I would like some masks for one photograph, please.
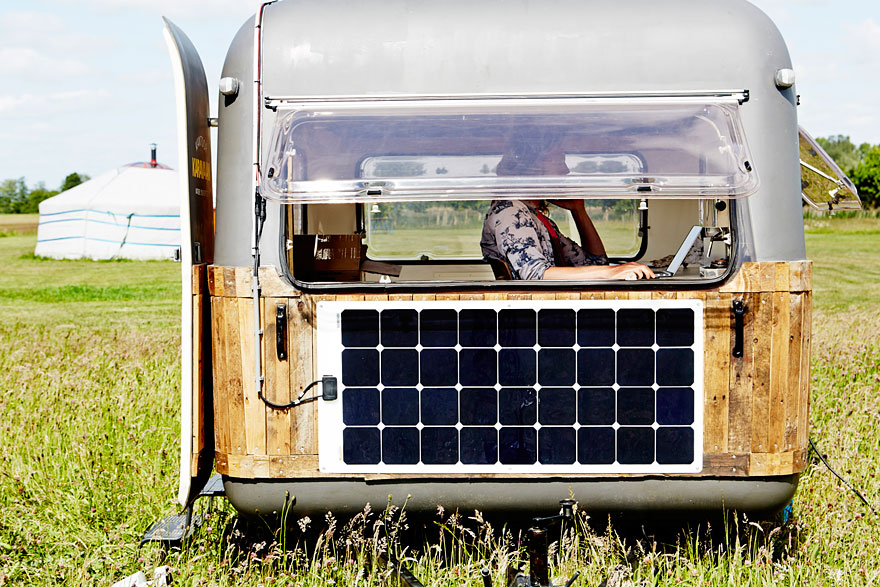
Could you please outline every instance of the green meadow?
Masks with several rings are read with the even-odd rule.
[[[178,585],[393,585],[391,572],[376,563],[375,552],[385,546],[398,553],[426,586],[481,586],[480,569],[490,568],[495,585],[506,584],[505,569],[526,557],[513,535],[474,512],[438,512],[420,543],[396,541],[396,535],[411,523],[403,512],[377,504],[352,520],[302,519],[293,510],[283,531],[274,520],[242,521],[222,499],[184,549],[165,552],[157,546],[137,546],[150,523],[176,510],[179,415],[178,407],[180,266],[170,262],[123,262],[55,261],[33,257],[35,217],[0,216],[0,585],[109,585],[133,573],[168,564]],[[794,517],[786,524],[729,518],[727,531],[693,529],[668,540],[621,536],[600,521],[585,525],[586,512],[554,542],[551,575],[559,580],[581,571],[577,585],[597,585],[612,573],[620,585],[865,585],[880,584],[880,521],[873,510],[863,504],[812,456],[794,500]],[[806,219],[807,249],[814,266],[811,436],[833,466],[879,508],[880,420],[880,219],[872,217],[810,217]]]

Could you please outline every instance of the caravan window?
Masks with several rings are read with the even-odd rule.
[[[329,259],[338,253],[318,249],[345,242],[345,257],[396,265],[391,275],[357,275],[356,267],[338,271],[341,264],[321,263],[330,271],[311,278],[293,268],[291,276],[300,281],[390,280],[403,282],[493,280],[491,269],[481,260],[480,239],[484,215],[493,199],[545,200],[583,199],[611,259],[648,261],[673,254],[708,203],[751,195],[759,184],[742,131],[736,98],[704,99],[524,99],[403,101],[279,104],[271,147],[261,166],[263,194],[288,206],[286,242],[289,266],[319,252]],[[577,232],[567,211],[551,206],[551,215],[563,232],[576,239]],[[364,240],[309,238],[334,234],[361,235]],[[561,165],[536,164],[550,151]],[[646,216],[648,208],[661,219],[649,230]],[[389,270],[373,263],[371,271]]]

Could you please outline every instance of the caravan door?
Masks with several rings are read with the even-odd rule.
[[[179,504],[185,506],[195,499],[211,474],[214,453],[213,430],[210,312],[206,267],[213,261],[214,243],[214,214],[209,123],[209,98],[205,73],[197,51],[183,31],[165,18],[164,34],[174,70],[177,109],[180,192],[182,302],[181,323],[181,411]]]

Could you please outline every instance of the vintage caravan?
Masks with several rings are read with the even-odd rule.
[[[184,307],[180,503],[190,504],[213,469],[221,474],[228,499],[241,512],[276,512],[288,502],[298,512],[350,512],[391,499],[415,510],[450,508],[538,512],[556,510],[560,499],[572,497],[588,510],[775,510],[791,500],[808,455],[812,273],[803,237],[802,191],[821,207],[859,205],[855,192],[804,134],[800,153],[796,90],[787,48],[770,19],[743,0],[390,2],[287,0],[264,4],[233,40],[222,72],[217,118],[209,118],[206,82],[197,53],[182,31],[169,22],[165,29],[177,71],[183,186],[190,217],[183,251]],[[577,233],[567,208],[582,200],[612,265],[635,262],[653,266],[653,279],[624,279],[625,272],[558,280],[518,272],[513,254],[488,262],[480,245],[484,218],[493,202],[545,202],[563,234]],[[505,166],[519,149],[562,153],[556,169]],[[211,169],[210,123],[218,126],[217,169]],[[801,157],[816,174],[801,180]],[[216,221],[210,204],[216,187]]]

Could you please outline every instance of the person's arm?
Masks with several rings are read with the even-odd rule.
[[[639,263],[630,262],[620,265],[592,265],[573,267],[562,267],[552,266],[547,268],[542,275],[542,280],[580,280],[603,279],[621,279],[630,280],[655,277],[653,271],[648,267]]]
[[[560,200],[558,201],[553,201],[554,204],[570,211],[574,220],[579,235],[581,247],[586,251],[593,255],[606,255],[606,251],[599,235],[588,214],[587,214],[583,200]]]
[[[653,271],[643,264],[631,262],[620,265],[589,265],[570,267],[549,267],[544,273],[541,279],[550,280],[609,279],[622,279],[629,280],[654,277]],[[585,208],[583,200],[560,200],[553,203],[570,211],[575,222],[581,241],[581,245],[584,250],[593,255],[607,257],[603,243]]]

